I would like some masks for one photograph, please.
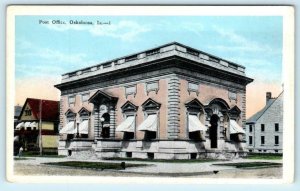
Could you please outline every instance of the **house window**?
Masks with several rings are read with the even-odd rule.
[[[252,145],[252,140],[253,142],[252,137],[252,136],[249,136],[249,145]]]
[[[261,132],[264,132],[265,130],[265,125],[263,124],[261,124]]]
[[[265,143],[265,136],[261,136],[261,145],[264,145]]]
[[[278,150],[274,150],[276,154],[277,152],[278,154]]]
[[[249,125],[249,132],[252,132],[252,125]]]
[[[89,93],[84,93],[86,94],[82,94],[81,98],[82,96],[82,102],[88,102],[89,97]]]
[[[75,104],[75,96],[69,96],[68,99],[69,107],[73,107]]]
[[[275,132],[278,132],[279,130],[279,124],[277,123],[275,123]]]
[[[25,116],[31,116],[31,110],[30,109],[26,109],[25,112]]]
[[[275,136],[275,145],[278,145],[279,143],[279,136]]]

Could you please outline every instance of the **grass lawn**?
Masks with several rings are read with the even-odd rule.
[[[229,163],[215,164],[213,165],[229,166],[233,166],[237,168],[265,168],[278,167],[282,167],[282,164],[278,163],[264,162],[244,162],[242,163]]]
[[[22,157],[39,157],[54,158],[64,158],[67,156],[57,155],[22,155]]]
[[[59,166],[73,167],[80,168],[101,169],[99,170],[110,169],[120,170],[124,169],[121,163],[115,163],[97,162],[92,162],[74,161],[66,161],[64,162],[57,162],[43,163],[43,164]],[[147,166],[149,165],[141,164],[130,164],[125,164],[126,169],[128,167],[136,167]]]
[[[28,158],[18,157],[14,157],[14,160],[28,160]]]
[[[213,162],[222,161],[226,161],[226,160],[208,159],[173,159],[175,160],[167,159],[149,159],[131,158],[109,158],[104,160],[121,161],[132,161],[149,162],[158,162],[175,163],[198,163]]]
[[[57,155],[57,153],[43,153],[41,156],[39,152],[33,151],[26,151],[22,153],[22,157],[40,157],[55,158],[63,158],[67,156]]]
[[[244,159],[254,159],[258,160],[256,159],[267,160],[280,160],[282,159],[282,155],[266,154],[250,154]]]

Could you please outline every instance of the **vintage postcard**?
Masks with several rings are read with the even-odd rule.
[[[161,183],[292,183],[294,174],[294,8],[290,6],[65,6],[16,6],[7,7],[7,180],[13,182],[45,182],[148,183],[152,182]]]

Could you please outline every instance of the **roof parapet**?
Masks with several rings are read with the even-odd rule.
[[[78,70],[72,72],[66,73],[62,75],[62,82],[66,82],[91,76],[112,71],[115,70],[140,64],[174,55],[190,59],[199,63],[209,65],[216,68],[234,73],[245,76],[245,67],[223,59],[209,54],[193,48],[186,46],[176,42],[167,44],[141,52],[133,54],[123,57],[112,60],[96,65]]]

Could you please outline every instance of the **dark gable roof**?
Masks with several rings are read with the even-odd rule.
[[[21,114],[22,114],[27,104],[30,106],[32,114],[39,120],[40,118],[40,103],[42,100],[42,120],[52,121],[54,120],[58,120],[59,118],[59,101],[45,100],[29,98],[27,98],[23,107],[22,110]]]
[[[261,110],[256,113],[247,120],[246,123],[255,123],[267,110],[282,94],[284,92],[282,91],[278,96],[277,98],[273,98],[269,99],[269,101],[267,102],[265,107]]]

